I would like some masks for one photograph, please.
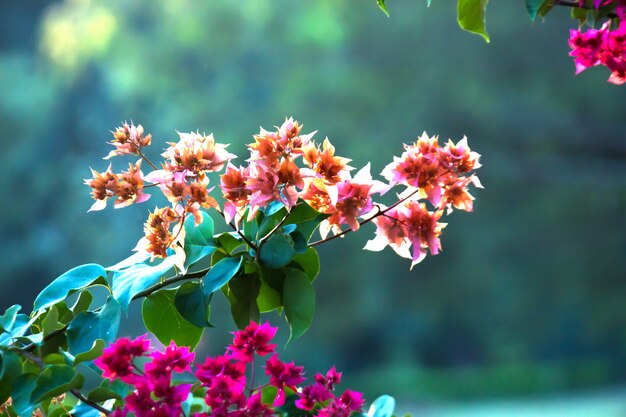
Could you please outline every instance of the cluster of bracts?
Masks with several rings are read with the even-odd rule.
[[[112,381],[119,380],[130,386],[130,393],[125,397],[123,406],[112,413],[111,417],[124,417],[131,413],[137,417],[178,417],[183,415],[183,403],[192,397],[204,399],[204,403],[196,406],[203,411],[195,412],[192,417],[268,417],[276,415],[275,408],[284,406],[288,399],[297,409],[313,413],[318,417],[347,417],[353,412],[361,410],[364,401],[361,393],[347,389],[339,396],[334,395],[335,386],[340,383],[341,373],[332,368],[325,374],[316,374],[312,385],[300,386],[305,380],[303,367],[280,361],[271,342],[277,330],[267,323],[259,324],[252,322],[245,329],[235,332],[233,342],[228,346],[224,355],[207,358],[204,363],[194,364],[195,354],[185,347],[177,347],[173,342],[162,351],[151,349],[149,340],[144,336],[133,339],[121,338],[104,350],[103,355],[94,362],[103,372],[103,377]],[[263,366],[268,382],[255,385],[255,358],[270,355]],[[176,375],[193,373],[195,382],[176,382]]]
[[[115,148],[107,158],[117,155],[134,155],[142,158],[135,164],[130,164],[128,171],[116,174],[109,167],[103,174],[93,170],[93,178],[84,181],[92,188],[92,196],[96,200],[90,210],[104,209],[108,199],[115,199],[115,208],[146,201],[150,196],[144,192],[147,187],[158,186],[172,206],[154,209],[144,227],[145,234],[136,248],[157,257],[166,257],[170,248],[175,250],[183,244],[183,224],[186,216],[193,216],[197,225],[202,221],[201,209],[216,209],[234,229],[239,229],[242,222],[253,220],[259,211],[278,201],[288,210],[304,202],[328,217],[320,224],[319,231],[322,241],[331,233],[336,235],[358,230],[363,223],[371,221],[377,225],[376,237],[367,244],[366,249],[379,250],[388,245],[402,256],[411,259],[413,265],[425,258],[427,248],[434,255],[442,248],[438,237],[445,224],[438,222],[442,215],[455,209],[472,211],[474,197],[467,191],[470,184],[481,188],[480,180],[471,172],[480,167],[478,154],[470,150],[466,138],[440,146],[437,138],[424,134],[411,144],[382,171],[385,181],[372,180],[369,163],[352,176],[350,159],[336,155],[334,147],[327,138],[319,145],[312,140],[315,133],[301,134],[302,125],[290,118],[274,131],[261,130],[249,146],[250,156],[244,166],[235,166],[231,161],[237,156],[227,151],[227,145],[217,143],[213,136],[196,133],[178,133],[180,139],[161,153],[164,160],[159,168],[144,155],[141,149],[151,143],[151,135],[145,135],[142,125],[125,124],[114,131],[112,144]],[[371,196],[383,194],[397,186],[403,187],[396,202],[388,207],[373,201]],[[219,184],[223,200],[222,208],[211,194],[209,175],[223,170]],[[154,169],[145,176],[140,169],[142,160]]]
[[[611,5],[615,5],[615,12],[612,19],[606,21],[600,29],[590,28],[583,32],[579,29],[570,31],[569,45],[572,49],[570,54],[574,59],[577,74],[593,66],[603,65],[611,71],[609,82],[620,85],[626,83],[626,0],[594,0],[593,5],[595,9]],[[581,1],[578,5],[583,6],[585,1]]]

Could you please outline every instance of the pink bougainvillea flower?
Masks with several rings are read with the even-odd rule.
[[[208,387],[212,386],[216,380],[221,380],[220,385],[226,384],[230,390],[238,395],[242,394],[246,386],[246,362],[237,361],[233,362],[229,356],[217,356],[207,358],[204,363],[197,366],[196,376],[203,386]]]
[[[469,212],[473,211],[473,202],[474,198],[468,191],[468,186],[471,182],[473,184],[478,188],[483,188],[476,176],[473,175],[469,177],[459,178],[452,178],[450,183],[446,184],[444,188],[441,204],[441,208],[448,207],[447,214],[452,213],[452,207],[460,210]]]
[[[334,386],[340,383],[342,374],[341,372],[337,372],[335,366],[331,367],[325,375],[320,374],[316,374],[315,379],[316,383],[320,384],[327,388],[327,389],[332,391],[334,388]]]
[[[600,53],[608,35],[609,26],[606,24],[600,29],[590,29],[584,33],[578,30],[570,30],[569,44],[572,49],[569,55],[573,56],[576,68],[576,75],[588,68],[600,64]]]
[[[469,148],[466,135],[455,145],[450,139],[444,148],[440,150],[442,163],[446,169],[459,174],[466,174],[473,170],[477,169],[481,167],[479,160],[480,154],[474,152]]]
[[[109,144],[113,145],[116,149],[110,152],[104,159],[109,159],[114,156],[123,155],[138,154],[141,148],[150,145],[151,141],[151,135],[149,134],[144,136],[144,128],[140,125],[124,123],[122,126],[116,128],[115,132],[111,132],[114,138]]]
[[[212,134],[208,136],[197,133],[185,133],[179,132],[179,141],[175,143],[169,143],[170,147],[161,155],[168,161],[165,167],[168,171],[182,171],[186,170],[192,173],[197,174],[203,172],[216,172],[221,170],[228,161],[237,156],[226,151],[228,145],[216,143]]]
[[[246,185],[246,180],[249,175],[249,167],[241,167],[237,168],[233,165],[229,163],[224,174],[220,178],[220,186],[225,200],[224,205],[224,214],[226,222],[229,223],[234,219],[236,224],[238,224],[248,204],[251,192]]]
[[[285,388],[287,387],[295,391],[297,390],[296,385],[299,384],[305,380],[303,376],[303,366],[295,366],[293,362],[285,363],[281,362],[276,354],[266,361],[265,371],[270,377],[269,384],[277,388],[277,394],[272,405],[275,407],[279,407],[284,404],[286,397]]]
[[[442,214],[442,211],[433,212],[429,212],[424,204],[409,200],[404,204],[400,205],[398,209],[398,219],[403,225],[405,229],[405,233],[412,246],[412,263],[411,268],[416,264],[422,261],[426,255],[426,248],[431,254],[436,255],[441,249],[441,244],[439,238],[441,231],[445,224],[438,222]]]
[[[93,178],[84,180],[85,184],[92,188],[92,197],[95,201],[88,211],[97,211],[105,208],[107,199],[114,196],[117,190],[118,182],[118,176],[112,172],[110,164],[105,172],[101,173],[91,169],[91,171]]]
[[[132,362],[134,358],[144,356],[150,348],[150,342],[145,335],[132,340],[125,338],[119,338],[115,343],[104,349],[102,355],[98,358],[94,360],[94,364],[98,367],[103,370],[103,377],[112,380],[118,378],[127,383],[132,384],[136,382],[139,376],[135,374]]]
[[[333,398],[329,403],[329,404],[321,408],[317,413],[317,417],[348,417],[353,412],[360,411],[364,402],[363,395],[359,392],[347,390],[338,398]]]
[[[313,171],[318,177],[323,179],[327,184],[334,184],[339,182],[348,178],[348,172],[354,168],[347,165],[351,159],[335,156],[335,148],[326,137],[320,150],[316,145],[310,142],[304,150],[304,161]]]
[[[255,353],[260,356],[264,356],[275,351],[276,345],[269,343],[273,338],[277,332],[277,328],[271,326],[268,321],[260,325],[251,320],[250,323],[245,329],[234,332],[234,336],[232,344],[226,348],[231,352],[233,359],[245,362],[251,362]]]
[[[150,195],[143,193],[143,175],[141,171],[141,159],[134,165],[129,163],[129,169],[118,176],[118,183],[114,194],[117,196],[114,207],[116,208],[120,208],[128,206],[134,203],[139,203],[147,201],[150,197]]]
[[[369,163],[351,179],[336,184],[337,196],[334,206],[334,210],[330,217],[324,221],[338,234],[341,230],[340,225],[346,224],[354,231],[358,230],[360,226],[358,218],[368,214],[372,209],[373,205],[371,195],[375,193],[384,193],[388,187],[380,181],[372,180]],[[332,189],[334,186],[328,186],[327,189]]]
[[[294,402],[297,408],[308,411],[312,410],[317,404],[322,403],[328,400],[333,397],[332,393],[323,385],[319,383],[315,383],[315,384],[304,387],[298,394],[299,399]]]
[[[157,378],[163,375],[167,375],[171,376],[172,373],[181,373],[190,371],[190,366],[195,356],[195,353],[189,351],[189,347],[178,347],[172,340],[163,352],[156,351],[151,354],[152,361],[145,364],[145,374],[153,378]]]
[[[135,249],[141,251],[151,254],[154,257],[167,257],[167,250],[174,241],[174,236],[170,231],[171,224],[179,219],[179,215],[169,206],[164,208],[156,208],[154,212],[149,214],[148,219],[144,225],[144,238],[142,238]]]

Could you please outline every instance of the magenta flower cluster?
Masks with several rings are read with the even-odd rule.
[[[574,59],[577,74],[593,66],[603,65],[612,71],[608,81],[618,85],[626,83],[626,0],[616,0],[616,12],[619,22],[616,29],[612,30],[612,22],[608,21],[599,29],[591,28],[584,32],[580,30],[570,30],[569,44],[572,50],[570,54]],[[615,2],[612,0],[593,0],[596,8]]]
[[[134,388],[125,399],[123,406],[112,413],[112,417],[125,417],[131,415],[138,417],[178,417],[183,415],[182,404],[191,394],[203,398],[206,405],[205,410],[193,415],[197,417],[268,417],[276,414],[274,408],[284,406],[289,392],[296,396],[295,405],[298,409],[309,412],[318,417],[348,417],[352,412],[361,411],[364,400],[361,393],[347,390],[337,397],[334,392],[335,386],[341,382],[341,374],[333,367],[324,374],[316,374],[312,384],[301,386],[305,380],[303,367],[280,361],[275,351],[276,345],[271,343],[278,329],[267,324],[250,323],[245,329],[235,332],[233,342],[228,346],[224,355],[209,357],[202,363],[193,365],[195,354],[185,347],[178,347],[172,342],[161,352],[150,347],[150,341],[143,336],[134,339],[120,338],[103,352],[94,362],[103,372],[103,377],[112,380],[118,379]],[[257,357],[270,356],[265,361],[264,371],[268,379],[267,383],[255,385],[255,358]],[[175,383],[174,374],[191,373],[195,374],[196,383]],[[263,401],[263,391],[276,393],[268,403]],[[141,357],[148,358],[142,370],[135,360]]]

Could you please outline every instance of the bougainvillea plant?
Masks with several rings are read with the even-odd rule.
[[[266,361],[267,385],[254,385],[254,357],[273,354],[272,338],[277,330],[261,323],[261,314],[275,311],[286,318],[292,338],[300,337],[311,324],[315,308],[314,281],[321,267],[315,247],[360,229],[367,223],[375,224],[375,233],[364,249],[379,251],[388,246],[415,266],[429,253],[438,254],[441,249],[442,218],[456,210],[473,211],[473,198],[468,188],[482,186],[473,171],[480,167],[479,156],[469,148],[466,138],[444,144],[424,133],[382,170],[382,180],[373,180],[368,164],[355,172],[349,159],[337,155],[327,137],[320,145],[313,140],[314,133],[303,134],[299,122],[288,119],[273,131],[261,130],[248,147],[250,156],[240,165],[233,164],[236,157],[211,135],[184,132],[164,150],[159,165],[147,158],[143,150],[153,142],[142,126],[124,123],[113,132],[113,150],[105,159],[123,156],[136,158],[125,171],[115,173],[111,164],[103,173],[92,169],[92,178],[86,180],[94,200],[90,210],[102,210],[111,202],[116,209],[147,201],[155,191],[163,194],[166,205],[154,209],[149,215],[133,255],[107,268],[93,263],[75,267],[53,281],[37,296],[31,314],[21,314],[19,304],[9,308],[0,318],[0,409],[4,415],[96,415],[105,414],[145,416],[189,416],[192,409],[199,413],[268,416],[281,412],[291,397],[293,408],[286,415],[346,416],[361,409],[362,397],[351,390],[335,398],[332,390],[340,375],[333,370],[303,388],[302,369],[272,356]],[[188,372],[203,331],[210,327],[210,304],[214,296],[224,296],[230,304],[232,316],[239,329],[226,354],[196,366],[195,379],[173,377]],[[149,353],[149,338],[116,339],[120,322],[132,300],[142,300],[141,313],[147,331],[167,348]],[[391,397],[381,397],[369,411],[379,417],[391,415]],[[103,382],[88,389],[84,374],[96,374]],[[214,218],[220,219],[230,231],[215,233]],[[223,410],[217,402],[229,400]]]
[[[600,65],[607,67],[610,71],[609,82],[620,85],[626,83],[626,0],[524,0],[523,3],[533,23],[538,16],[544,17],[555,7],[566,7],[571,9],[571,17],[578,21],[578,28],[570,30],[569,44],[572,50],[569,54],[574,58],[576,75],[590,67]],[[460,27],[469,32],[481,35],[488,43],[490,39],[486,29],[486,14],[489,0],[457,0],[457,20]],[[389,15],[385,0],[377,0],[378,5],[385,14]],[[429,7],[433,0],[426,0]]]

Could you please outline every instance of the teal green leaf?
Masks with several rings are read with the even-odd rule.
[[[39,403],[45,400],[65,393],[72,389],[77,389],[81,388],[85,378],[80,374],[76,373],[74,369],[67,365],[46,365],[37,378],[35,387],[30,396],[31,403]]]
[[[144,252],[135,252],[127,258],[121,261],[114,265],[104,268],[108,271],[119,271],[140,263],[144,263],[150,259],[150,255]]]
[[[296,224],[304,222],[315,219],[321,216],[328,217],[328,215],[325,215],[319,212],[314,209],[308,204],[301,199],[298,204],[294,207],[292,209],[285,223],[286,224]]]
[[[11,395],[14,383],[18,377],[22,372],[22,367],[21,358],[19,354],[13,351],[4,350],[0,350],[0,404],[3,404]]]
[[[110,344],[115,340],[119,327],[121,319],[122,311],[120,304],[111,296],[109,296],[106,303],[100,312],[85,311],[77,315],[75,319],[69,324],[67,331],[68,345],[70,353],[75,355],[92,350],[94,343],[97,339],[102,339],[106,344]]]
[[[294,256],[293,261],[291,265],[294,263],[305,272],[312,282],[318,275],[320,270],[320,260],[318,255],[316,251],[313,247],[309,247],[306,252]]]
[[[123,309],[127,309],[128,305],[134,296],[143,291],[158,283],[165,274],[172,270],[175,261],[174,256],[170,256],[157,265],[149,265],[145,263],[137,264],[125,270],[116,272],[113,276],[111,286],[114,298],[119,302]]]
[[[101,417],[102,415],[100,412],[89,405],[79,401],[74,408],[70,411],[70,415],[80,417]]]
[[[256,301],[259,294],[260,284],[260,280],[258,272],[251,274],[246,274],[238,276],[229,282],[229,299],[231,306],[231,312],[237,326],[241,329],[245,328],[249,324],[251,320],[258,322],[260,319],[260,312]]]
[[[103,283],[106,276],[106,271],[102,266],[95,264],[88,264],[76,267],[68,271],[56,279],[43,290],[37,297],[34,303],[34,311],[46,308],[63,300],[72,292],[76,290],[85,288],[99,280]]]
[[[21,310],[21,306],[16,304],[10,307],[6,310],[4,315],[0,316],[0,332],[11,332],[15,323],[18,312]]]
[[[315,310],[315,291],[310,280],[306,274],[298,269],[292,268],[284,268],[285,274],[285,278],[283,292],[283,301],[286,317],[290,327],[290,340],[295,339],[299,337],[306,332],[312,322]]]
[[[203,278],[202,281],[204,296],[207,297],[214,292],[218,290],[233,278],[238,272],[240,270],[243,258],[239,257],[235,258],[228,257],[220,260],[215,264],[212,267]]]
[[[256,243],[258,231],[258,226],[257,219],[255,218],[248,222],[245,215],[242,221],[242,231],[245,237],[251,241]]]
[[[176,290],[160,290],[150,295],[143,301],[142,308],[142,314],[145,326],[151,332],[164,344],[167,345],[173,340],[178,346],[187,346],[194,349],[200,341],[203,331],[203,329],[193,325],[183,318],[176,308],[175,303],[175,296]]]
[[[187,282],[178,288],[175,295],[175,306],[182,317],[192,324],[198,327],[206,327],[210,326],[209,319],[210,312],[209,305],[209,298],[204,295],[202,285],[192,282]]]
[[[18,376],[14,382],[11,397],[13,402],[13,406],[19,417],[20,416],[30,416],[36,407],[36,403],[31,400],[31,395],[36,386],[37,381],[38,379],[36,374],[30,373],[26,373]]]
[[[214,230],[214,223],[211,217],[206,213],[202,211],[203,222],[195,227],[193,216],[189,216],[185,221],[184,226],[185,230],[184,249],[186,256],[184,264],[185,269],[201,259],[213,253],[216,249],[216,244],[213,238]]]
[[[392,417],[394,412],[395,406],[395,399],[388,395],[382,395],[377,398],[371,405],[366,415],[368,417]]]
[[[482,36],[486,42],[490,41],[488,34],[487,34],[485,25],[486,19],[486,10],[489,0],[458,0],[457,7],[457,18],[459,26],[465,30]]]
[[[538,14],[541,14],[540,11],[543,7],[545,9],[546,4],[551,4],[553,0],[525,0],[525,5],[528,13],[532,22],[534,22]],[[575,8],[574,10],[579,10]],[[586,15],[586,10],[585,13]]]
[[[293,239],[283,231],[279,230],[269,238],[261,248],[259,256],[261,263],[265,266],[271,268],[279,268],[288,264],[292,259],[296,253]]]

